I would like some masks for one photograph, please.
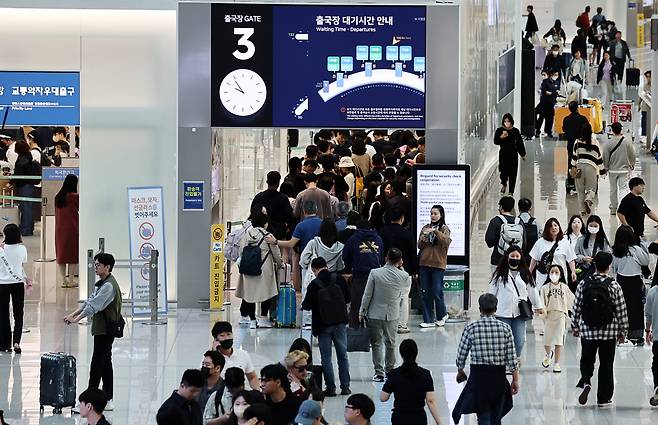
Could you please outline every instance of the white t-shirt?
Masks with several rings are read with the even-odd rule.
[[[20,282],[25,282],[26,275],[22,265],[28,261],[27,251],[24,245],[20,244],[4,245],[4,257],[1,253],[0,256],[5,258],[0,260],[0,284],[12,284]]]
[[[569,267],[567,267],[567,263],[571,261],[575,261],[576,257],[574,250],[569,241],[565,237],[559,241],[553,257],[553,264],[560,265],[563,269],[565,274],[569,275],[571,272]],[[549,241],[543,238],[539,238],[533,247],[530,252],[530,256],[538,262],[540,261],[543,254],[551,250],[554,244],[554,241]],[[547,275],[538,272],[537,270],[536,281],[537,287],[541,287],[547,280]]]
[[[346,175],[345,174],[344,179],[348,186],[348,190],[347,194],[351,199],[354,195],[355,185],[355,178],[353,173],[350,173]]]
[[[244,350],[234,347],[231,357],[224,355],[225,361],[225,365],[222,371],[220,376],[224,379],[225,372],[228,368],[235,367],[242,369],[245,375],[254,372],[255,370],[254,366],[249,353]]]
[[[366,152],[370,157],[371,158],[377,153],[376,149],[371,145],[370,144],[366,144]]]

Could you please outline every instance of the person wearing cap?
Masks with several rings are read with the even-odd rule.
[[[613,135],[603,145],[603,162],[604,168],[608,170],[610,182],[610,213],[613,215],[617,213],[618,203],[618,193],[620,187],[624,188],[627,186],[631,171],[633,171],[636,160],[636,154],[631,137],[626,137],[622,135],[623,128],[620,122],[616,122],[611,125]]]
[[[351,157],[345,156],[340,158],[339,165],[340,174],[343,176],[348,186],[347,194],[350,200],[355,194],[355,165]]]
[[[311,400],[305,400],[301,405],[298,413],[293,422],[297,425],[321,425],[322,414],[322,410],[320,405],[317,401]]]

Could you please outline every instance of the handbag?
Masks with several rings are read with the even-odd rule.
[[[519,309],[519,316],[523,321],[528,321],[533,319],[533,312],[531,303],[526,299],[519,299],[518,305]],[[517,287],[515,282],[512,283],[515,289],[518,297],[520,298],[520,294]]]
[[[347,327],[347,352],[370,352],[370,331],[365,327],[365,323],[361,322],[357,328],[353,328]]]

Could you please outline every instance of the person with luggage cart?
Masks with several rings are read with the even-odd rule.
[[[84,318],[91,317],[92,324],[91,331],[94,340],[92,357],[90,367],[89,388],[98,388],[102,379],[103,385],[103,391],[108,395],[108,401],[105,410],[110,411],[114,410],[113,399],[113,381],[112,348],[115,337],[122,337],[123,327],[117,332],[118,323],[123,322],[121,315],[122,296],[120,288],[112,272],[115,262],[114,257],[108,253],[99,253],[94,258],[95,273],[101,279],[95,283],[95,290],[83,304],[80,308],[64,317],[64,322],[68,325],[80,322]],[[71,411],[75,413],[81,413],[79,404]]]

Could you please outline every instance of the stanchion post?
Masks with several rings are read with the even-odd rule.
[[[36,262],[51,262],[56,260],[47,258],[46,257],[46,234],[47,232],[46,215],[47,197],[42,197],[41,229],[40,250],[40,258],[33,260]]]
[[[149,295],[150,321],[142,323],[146,325],[162,325],[168,322],[165,320],[159,320],[158,315],[158,296],[159,256],[158,250],[152,249],[149,264]]]
[[[87,286],[88,290],[87,297],[88,297],[93,293],[95,284],[95,275],[94,252],[90,248],[87,252]]]

